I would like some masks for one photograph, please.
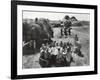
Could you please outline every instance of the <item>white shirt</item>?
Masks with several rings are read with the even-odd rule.
[[[52,48],[52,53],[50,54],[57,55],[58,53],[58,49],[56,48]]]

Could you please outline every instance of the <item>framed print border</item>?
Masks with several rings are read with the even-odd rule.
[[[18,79],[31,78],[35,78],[50,77],[54,77],[65,76],[69,76],[84,75],[97,74],[97,6],[95,5],[86,5],[76,4],[72,4],[56,3],[41,2],[21,1],[11,1],[11,78],[14,79]],[[17,58],[18,60],[17,55],[18,55],[17,48],[18,45],[17,44],[18,41],[17,40],[18,36],[17,38],[18,35],[17,34],[18,30],[17,32],[17,24],[18,26],[17,21],[17,14],[18,16],[17,11],[18,11],[17,8],[18,5],[22,5],[26,6],[24,5],[31,6],[39,6],[52,7],[71,8],[75,8],[86,9],[90,9],[94,10],[94,54],[95,52],[94,57],[94,70],[92,71],[87,71],[73,72],[69,72],[55,73],[39,74],[34,74],[22,75],[18,75],[17,72],[18,71],[17,64],[18,66],[17,62]]]

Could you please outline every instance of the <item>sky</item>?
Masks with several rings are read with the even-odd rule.
[[[37,12],[33,11],[23,11],[23,19],[27,19],[25,18],[31,19],[35,19],[36,17],[39,18],[44,18],[52,20],[62,20],[63,19],[65,15],[69,15],[69,17],[75,16],[78,20],[81,20],[90,21],[90,15],[89,14],[79,13],[62,13],[48,12],[39,12],[35,11]]]

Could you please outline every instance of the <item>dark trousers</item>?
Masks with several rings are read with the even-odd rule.
[[[51,57],[51,61],[50,59],[52,65],[55,65],[56,59],[56,55],[52,55]]]

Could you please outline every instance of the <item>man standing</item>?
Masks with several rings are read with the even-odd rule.
[[[65,29],[64,32],[65,30],[64,34],[65,32],[65,36],[72,34],[71,33],[71,28],[70,28],[72,24],[69,16],[67,14],[64,18],[64,21],[63,21]]]

